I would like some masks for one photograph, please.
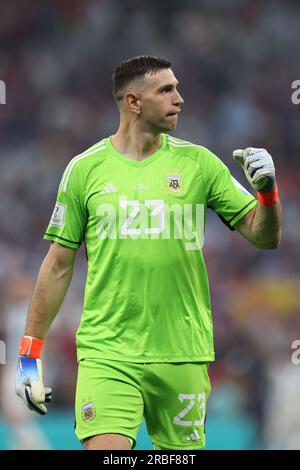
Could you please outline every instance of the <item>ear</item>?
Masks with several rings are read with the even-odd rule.
[[[137,114],[140,114],[141,110],[141,100],[139,96],[135,93],[131,92],[129,92],[125,94],[124,99],[125,103],[129,109],[133,112]]]

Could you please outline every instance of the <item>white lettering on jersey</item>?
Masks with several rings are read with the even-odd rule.
[[[143,202],[135,199],[130,201],[124,197],[119,197],[119,212],[117,213],[114,204],[101,204],[97,207],[96,214],[101,218],[96,228],[96,234],[101,239],[109,238],[114,239],[118,238],[123,239],[129,237],[133,239],[144,238],[161,239],[183,239],[185,242],[185,250],[201,250],[204,242],[205,208],[204,204],[167,204],[161,199],[147,199]]]

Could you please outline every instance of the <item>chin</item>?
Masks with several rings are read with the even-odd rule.
[[[173,121],[172,119],[172,122],[168,123],[168,130],[171,131],[175,130],[177,126],[178,120],[176,115],[176,117]]]
[[[176,129],[177,125],[177,119],[172,121],[170,120],[163,120],[158,123],[158,121],[154,127],[160,132],[170,132]]]
[[[177,126],[177,122],[173,124],[166,124],[162,126],[161,127],[161,132],[169,132],[175,130]]]

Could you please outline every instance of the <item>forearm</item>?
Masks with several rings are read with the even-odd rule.
[[[270,206],[264,206],[258,201],[252,216],[251,227],[252,243],[259,248],[269,249],[273,249],[279,246],[281,235],[282,211],[279,199],[274,205]]]
[[[51,255],[48,255],[42,264],[40,270],[30,305],[28,313],[25,331],[25,335],[43,339],[46,335],[52,322],[60,308],[72,278],[73,269],[73,265],[69,266],[60,266]]]

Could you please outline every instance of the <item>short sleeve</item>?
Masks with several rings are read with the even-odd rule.
[[[72,166],[72,160],[64,172],[58,191],[56,202],[48,227],[44,236],[44,239],[56,242],[67,247],[75,249],[79,248],[84,238],[87,217],[82,187],[82,178],[76,165]]]
[[[214,210],[225,224],[232,230],[234,230],[234,225],[254,207],[255,207],[257,202],[253,195],[246,190],[231,174],[228,168],[220,159],[210,152],[209,151],[207,166],[206,165],[207,193],[207,205]]]

